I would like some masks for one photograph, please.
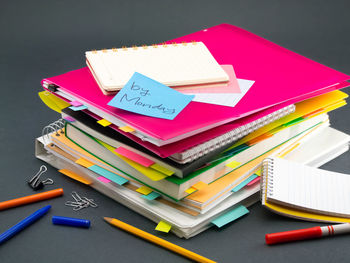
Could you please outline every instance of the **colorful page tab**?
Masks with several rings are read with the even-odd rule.
[[[112,123],[104,119],[102,119],[96,122],[105,127],[111,125]]]
[[[155,163],[155,162],[140,155],[123,147],[119,147],[115,149],[116,152],[125,157],[146,167],[148,167]]]
[[[123,127],[119,127],[119,129],[125,132],[132,132],[136,130],[128,126],[121,126]]]
[[[77,101],[71,101],[70,104],[75,107],[83,106],[83,104],[81,102]]]
[[[226,165],[226,166],[231,168],[234,169],[242,165],[240,164],[242,163],[235,161],[233,161],[227,164]]]
[[[245,207],[241,205],[242,206],[239,206],[220,216],[212,221],[210,222],[212,223],[218,227],[220,228],[225,225],[239,218],[248,213],[249,213],[249,210]]]
[[[207,184],[203,182],[202,183],[201,181],[197,183],[191,186],[193,187],[190,188],[193,188],[197,190],[199,190],[207,186]]]
[[[160,172],[167,175],[168,176],[172,176],[170,175],[174,174],[174,171],[172,171],[156,163],[153,164],[149,167]]]
[[[155,192],[151,192],[150,194],[146,195],[142,195],[141,197],[148,200],[153,200],[159,197],[161,195]]]
[[[107,105],[126,110],[132,112],[148,116],[171,120],[172,120],[189,104],[194,97],[193,95],[185,95],[139,73],[135,72],[131,78],[127,83]]]
[[[94,165],[93,163],[83,158],[80,158],[74,162],[86,168],[88,168]]]
[[[98,180],[104,183],[109,183],[112,181],[102,176],[101,176],[97,178]]]
[[[186,193],[191,194],[196,191],[198,190],[192,187],[191,187],[186,190],[185,191]]]
[[[156,227],[155,230],[167,233],[170,231],[171,227],[172,226],[168,223],[164,221],[160,221]]]
[[[75,119],[69,116],[65,116],[64,118],[63,116],[63,119],[69,122],[74,122],[75,120]]]
[[[136,191],[144,195],[147,195],[151,193],[152,191],[153,190],[148,187],[144,186],[141,187],[136,190]]]
[[[78,106],[76,107],[74,106],[68,107],[74,111],[78,111],[87,109],[87,106],[83,105],[82,106]]]
[[[260,177],[259,176],[257,177],[253,180],[246,185],[249,186],[250,186],[260,181]]]
[[[97,165],[94,165],[88,168],[88,169],[110,180],[113,182],[117,183],[118,185],[122,185],[129,181],[123,177],[120,176],[101,167]]]
[[[237,192],[249,183],[258,177],[258,175],[254,174],[252,175],[243,181],[231,190],[233,191],[231,192]]]
[[[65,169],[59,169],[61,170],[57,170],[61,173],[71,178],[84,184],[89,185],[93,182],[89,180],[85,178],[84,178],[77,174],[69,170]]]

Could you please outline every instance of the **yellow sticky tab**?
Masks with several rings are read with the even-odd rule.
[[[261,176],[261,169],[260,169],[256,171],[255,172],[256,175]]]
[[[84,184],[88,185],[92,184],[92,181],[88,180],[89,179],[84,178],[77,174],[69,170],[65,169],[59,169],[61,170],[57,170],[61,173],[71,178]]]
[[[131,132],[136,131],[134,129],[128,126],[122,126],[124,127],[119,127],[119,129],[125,132]]]
[[[201,181],[197,183],[191,186],[193,187],[190,188],[193,188],[197,190],[199,190],[207,186],[207,184],[203,182],[202,183]]]
[[[150,166],[151,168],[160,172],[169,176],[175,173],[173,172],[175,171],[172,171],[156,163],[155,163]]]
[[[162,221],[160,221],[156,227],[155,230],[167,233],[170,231],[171,227],[171,225],[166,222]]]
[[[104,119],[102,119],[96,122],[105,127],[111,125],[112,123]]]
[[[93,163],[83,158],[80,158],[74,162],[86,168],[88,168],[94,165]]]
[[[43,92],[39,92],[38,94],[41,100],[51,109],[59,113],[61,113],[62,109],[71,106],[70,104],[52,94],[48,91],[41,91]]]
[[[235,161],[233,161],[227,164],[226,165],[226,166],[231,168],[234,169],[240,166],[241,164],[242,163]]]
[[[151,193],[152,191],[153,190],[145,186],[141,186],[143,187],[138,188],[136,191],[144,195],[147,195]]]
[[[141,173],[146,176],[153,181],[158,181],[163,179],[167,177],[167,175],[163,173],[161,173],[153,169],[139,164],[121,155],[114,150],[117,149],[113,147],[100,140],[96,139],[97,141],[107,149],[116,155],[132,167],[137,170]]]
[[[190,189],[185,190],[186,193],[191,194],[196,191],[198,190],[192,187],[188,188]]]

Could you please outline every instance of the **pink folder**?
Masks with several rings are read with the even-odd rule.
[[[222,24],[168,42],[179,42],[201,41],[206,45],[220,65],[228,64],[233,65],[237,78],[255,80],[254,84],[241,101],[234,108],[196,102],[192,102],[173,120],[167,120],[140,115],[106,105],[113,97],[103,95],[87,67],[66,73],[62,75],[42,80],[56,85],[66,92],[73,95],[81,102],[86,102],[114,116],[154,138],[165,141],[171,138],[191,136],[197,133],[244,117],[261,110],[284,102],[290,104],[346,86],[343,81],[350,79],[349,76],[313,61],[242,29],[232,25]]]

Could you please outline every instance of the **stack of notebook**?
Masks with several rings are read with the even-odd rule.
[[[36,156],[54,166],[64,175],[88,185],[149,218],[157,223],[162,222],[178,236],[188,238],[197,234],[212,226],[221,227],[247,213],[247,207],[258,200],[260,169],[264,158],[272,155],[313,166],[319,166],[348,150],[349,136],[329,127],[329,112],[345,105],[346,94],[338,90],[347,86],[348,76],[301,56],[237,27],[229,25],[220,25],[158,45],[86,52],[87,67],[42,80],[45,91],[38,93],[43,101],[51,108],[61,113],[61,119],[45,127],[42,136],[36,140]],[[194,99],[172,120],[150,117],[116,108],[107,104],[128,80],[134,72],[139,72],[181,92],[194,95]],[[227,94],[221,90],[231,90]]]

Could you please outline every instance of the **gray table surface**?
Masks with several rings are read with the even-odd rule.
[[[26,180],[35,174],[42,162],[34,158],[34,138],[40,135],[42,127],[58,118],[58,114],[47,108],[38,98],[37,92],[41,91],[40,79],[85,66],[84,50],[157,43],[222,23],[230,23],[244,28],[310,58],[346,73],[350,73],[350,44],[349,1],[180,1],[13,1],[1,0],[0,5],[0,110],[1,117],[0,132],[0,201],[34,193],[26,184]],[[155,224],[120,204],[87,187],[65,178],[49,165],[47,175],[55,180],[55,187],[63,187],[66,193],[75,190],[99,202],[98,209],[85,209],[80,212],[74,212],[63,203],[70,198],[68,194],[60,198],[0,212],[0,233],[45,204],[53,205],[50,214],[0,247],[0,262],[187,262],[183,258],[103,223],[102,216],[115,217],[154,234]],[[309,227],[319,224],[294,220],[276,215],[256,204],[250,210],[249,215],[219,230],[213,228],[189,240],[180,239],[171,234],[167,235],[155,234],[175,243],[219,262],[343,262],[350,259],[349,236],[344,236],[269,247],[264,244],[264,233]],[[91,230],[55,226],[50,223],[51,215],[60,215],[85,218],[92,220]],[[346,133],[350,133],[349,117],[350,107],[345,107],[330,114],[332,126]],[[323,166],[328,170],[350,173],[349,152]]]

